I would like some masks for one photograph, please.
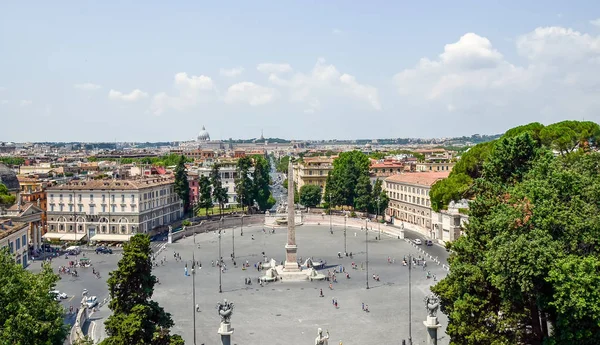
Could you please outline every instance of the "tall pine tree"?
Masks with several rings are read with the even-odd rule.
[[[188,177],[185,165],[186,160],[184,155],[181,155],[178,163],[175,170],[175,190],[176,194],[180,197],[184,204],[184,212],[188,212],[190,205],[190,197],[189,184]]]
[[[170,329],[174,324],[170,314],[166,312],[155,302],[151,300],[156,279],[152,272],[150,238],[144,234],[136,234],[124,245],[123,254],[116,270],[110,273],[108,284],[111,299],[109,306],[113,313],[105,322],[105,327],[108,337],[102,341],[101,345],[164,345],[183,344],[182,338],[178,335],[170,335]]]

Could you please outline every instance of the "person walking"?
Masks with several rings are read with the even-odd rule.
[[[363,301],[362,305],[362,309],[364,312],[365,308],[365,305]]]

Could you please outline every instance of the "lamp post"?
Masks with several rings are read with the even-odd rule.
[[[347,215],[344,215],[344,253],[346,256],[347,252],[347,243],[346,230]]]
[[[219,256],[218,260],[219,276],[219,293],[222,293],[222,270],[221,263],[222,265],[221,254],[221,233],[222,229],[223,217],[221,217],[220,222],[219,230],[218,234],[219,246]]]
[[[329,206],[330,222],[330,233],[333,234],[332,225],[332,220],[331,203],[331,193],[329,193]]]
[[[379,236],[378,239],[381,240],[381,232],[380,223],[378,219],[379,213],[380,203],[380,199],[378,196],[376,200],[377,202],[377,209],[376,220],[378,223]]]
[[[196,345],[196,312],[195,308],[196,304],[196,300],[195,279],[195,256],[193,252],[193,259],[191,271],[192,271],[192,278],[193,285],[192,283],[193,293],[193,305],[192,303],[193,311],[193,340],[193,344]],[[194,237],[194,243],[195,241],[195,235]]]
[[[408,317],[409,325],[409,345],[412,345],[412,334],[411,315],[412,311],[411,292],[411,279],[412,261],[412,257],[409,253],[409,270],[408,289],[409,309]]]
[[[366,252],[366,289],[369,289],[369,270],[368,251],[368,220],[369,219],[365,220],[365,236],[366,242],[365,240]]]

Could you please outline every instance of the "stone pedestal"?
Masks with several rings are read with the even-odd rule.
[[[223,345],[230,345],[231,343],[231,337],[234,331],[234,329],[232,328],[230,323],[227,323],[221,322],[220,326],[217,333],[221,336],[221,341]]]
[[[438,322],[437,317],[428,316],[426,321],[422,322],[426,326],[427,332],[427,345],[437,345],[437,331],[441,326]]]
[[[300,270],[298,266],[297,257],[297,246],[295,245],[286,244],[285,248],[286,250],[286,258],[284,266],[284,270],[287,272],[299,272]]]
[[[173,237],[172,233],[169,233],[168,236],[168,243],[171,244],[173,243]]]
[[[405,235],[404,230],[401,230],[400,233],[400,239],[404,239],[405,237]]]

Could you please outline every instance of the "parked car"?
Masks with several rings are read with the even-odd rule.
[[[413,243],[417,245],[421,245],[422,243],[421,239],[415,239],[414,238]]]
[[[89,308],[93,308],[98,305],[98,301],[96,296],[90,296],[92,297],[88,297],[85,302],[88,307]]]
[[[63,299],[67,299],[68,297],[66,293],[62,293],[58,290],[53,290],[49,292],[55,299],[55,300],[59,301]]]
[[[426,242],[425,242],[427,246],[433,246],[433,241],[431,240],[426,240]]]
[[[102,247],[97,247],[95,250],[98,255],[98,253],[107,254],[113,254],[112,249],[109,248],[104,246],[100,246]]]

